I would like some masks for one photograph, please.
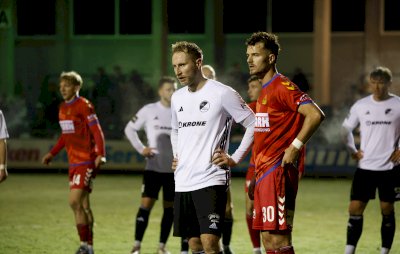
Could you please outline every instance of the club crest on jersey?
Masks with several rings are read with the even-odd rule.
[[[267,103],[267,99],[265,96],[262,100],[261,104],[264,105],[268,104]]]
[[[256,132],[270,132],[270,126],[268,113],[256,113],[255,129],[253,130]]]
[[[288,90],[295,90],[295,88],[293,84],[289,81],[282,81],[281,84],[285,86]]]
[[[207,101],[202,101],[200,104],[199,108],[201,112],[207,112],[210,108],[210,103]]]

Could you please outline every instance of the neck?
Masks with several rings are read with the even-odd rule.
[[[390,97],[389,93],[387,93],[381,96],[373,94],[375,95],[373,95],[373,99],[376,101],[382,101],[386,100]]]
[[[268,70],[268,73],[267,71],[262,79],[262,84],[264,84],[270,81],[274,76],[275,74],[276,76],[277,72],[276,68],[270,68],[272,69]]]
[[[200,80],[192,83],[193,84],[188,85],[188,90],[191,92],[195,92],[200,90],[205,84],[207,80],[208,79],[202,78]]]
[[[170,101],[164,100],[166,99],[161,99],[160,101],[162,105],[166,107],[170,107],[171,105]]]

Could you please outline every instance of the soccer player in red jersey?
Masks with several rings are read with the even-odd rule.
[[[71,72],[62,72],[60,76],[60,92],[64,100],[59,109],[59,121],[62,132],[55,146],[42,158],[42,163],[47,165],[60,150],[65,147],[67,151],[69,163],[69,183],[70,187],[69,202],[74,214],[77,230],[80,238],[81,244],[76,254],[93,254],[93,215],[90,206],[89,195],[92,190],[92,181],[101,165],[105,163],[105,143],[104,136],[92,103],[85,98],[79,96],[79,91],[83,83],[81,76],[72,70]]]
[[[248,191],[250,183],[254,176],[255,171],[255,167],[252,155],[249,164],[246,174],[245,191],[246,221],[251,240],[253,246],[253,250],[254,254],[261,254],[261,250],[260,231],[252,228],[253,220],[253,206],[254,208],[253,200],[250,199],[248,195]],[[262,85],[257,75],[251,75],[247,82],[248,84],[248,96],[251,102],[247,105],[256,113],[256,102],[262,89]]]
[[[257,101],[256,110],[256,120],[254,133],[253,157],[255,164],[255,180],[250,186],[249,195],[254,198],[253,223],[253,229],[261,230],[263,244],[267,253],[295,253],[291,242],[294,211],[299,177],[298,167],[300,150],[318,128],[324,118],[324,114],[308,95],[303,92],[291,81],[277,71],[276,65],[280,47],[277,36],[266,32],[255,32],[246,41],[247,48],[246,52],[250,75],[257,75],[263,84],[261,93]]]

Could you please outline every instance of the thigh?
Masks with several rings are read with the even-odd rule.
[[[225,210],[227,199],[227,191],[226,186],[221,185],[219,186],[213,186],[204,188],[199,190],[193,191],[193,202],[195,206],[198,222],[200,229],[200,234],[210,234],[218,236],[221,236],[221,232],[225,215]]]
[[[275,169],[259,179],[256,184],[254,200],[253,221],[253,228],[255,229],[269,231],[290,231],[292,230],[295,207],[295,200],[297,195],[298,183],[298,172],[296,168],[290,165],[283,168],[279,165]]]
[[[91,193],[93,186],[93,179],[95,178],[94,165],[94,164],[90,163],[92,164],[87,164],[83,165],[73,166],[69,168],[69,181],[70,189],[82,189],[88,192],[89,193]]]
[[[158,195],[162,185],[162,176],[157,172],[149,170],[145,170],[143,178],[142,189],[142,197],[146,197],[158,200]]]

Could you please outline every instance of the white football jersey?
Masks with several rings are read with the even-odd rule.
[[[392,93],[390,98],[384,101],[375,101],[372,95],[363,98],[357,101],[351,108],[349,114],[343,123],[343,126],[349,129],[354,130],[359,124],[361,137],[360,144],[360,148],[365,154],[358,164],[359,168],[379,171],[392,169],[394,165],[389,158],[399,144],[400,132],[400,98]]]
[[[212,158],[214,151],[218,148],[228,151],[232,121],[240,122],[253,113],[237,92],[230,87],[214,80],[208,80],[202,88],[195,92],[190,92],[186,86],[178,90],[173,94],[171,103],[172,113],[172,129],[178,133],[175,156],[178,160],[178,165],[175,171],[175,190],[178,192],[183,192],[196,190],[211,186],[229,184],[230,176],[230,172],[226,167],[225,169],[211,163]]]
[[[143,106],[128,124],[132,130],[137,131],[144,129],[147,139],[147,146],[155,149],[154,151],[155,155],[150,158],[146,158],[146,170],[150,170],[163,173],[171,173],[173,172],[171,168],[173,156],[170,138],[171,130],[171,108],[163,106],[160,101],[152,103]],[[136,151],[140,153],[143,151]]]
[[[4,116],[1,110],[0,111],[0,139],[5,139],[9,138],[9,137],[6,124]]]

